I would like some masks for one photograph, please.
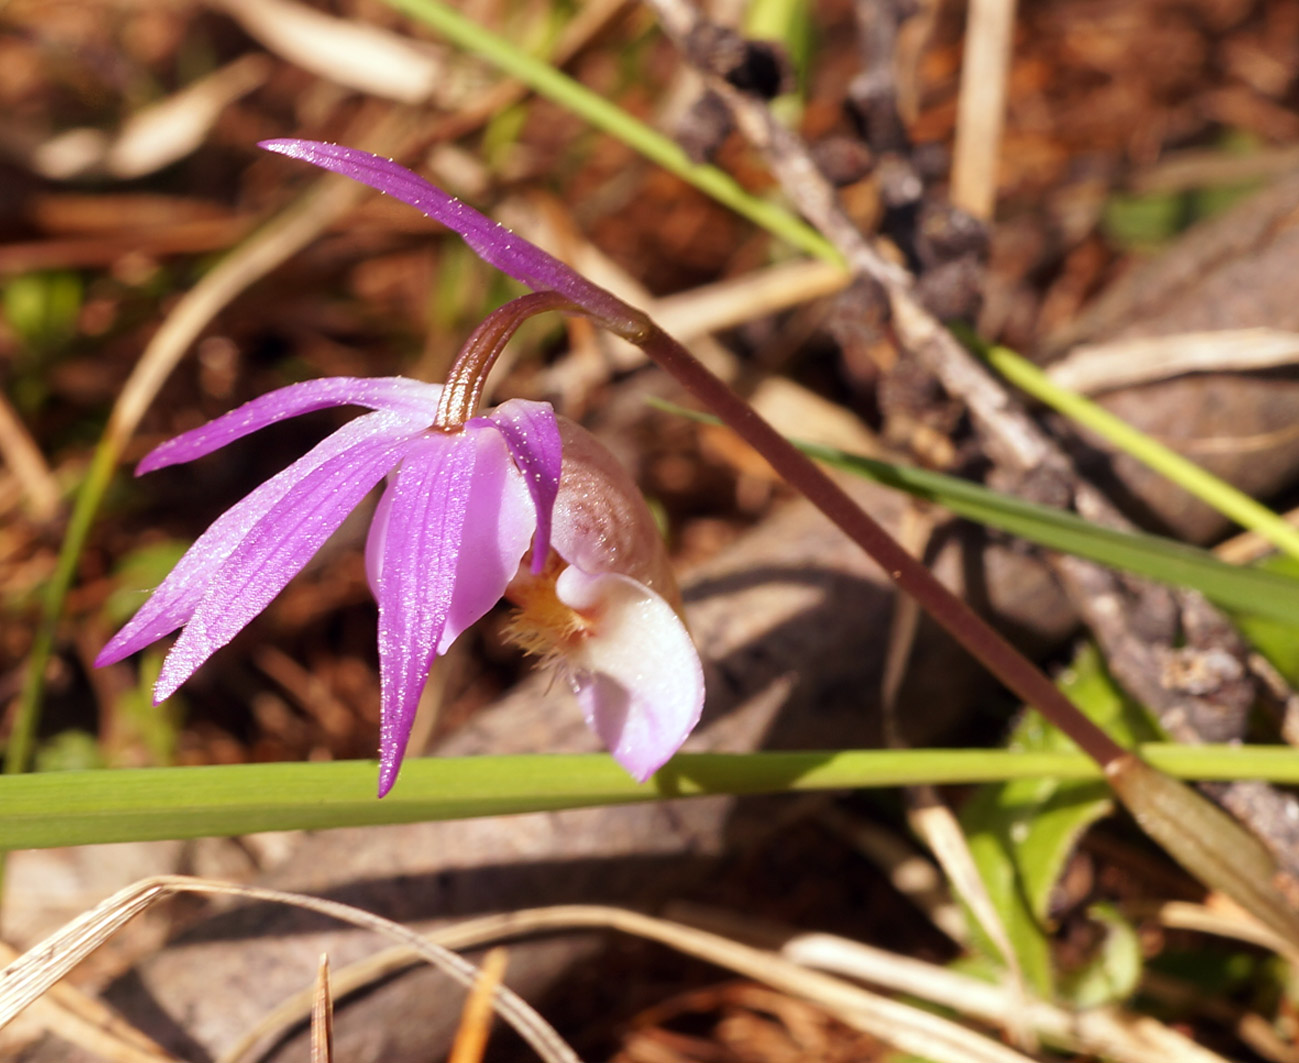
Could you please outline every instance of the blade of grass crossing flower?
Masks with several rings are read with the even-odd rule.
[[[1222,562],[1206,551],[1156,535],[1124,532],[1097,526],[1070,512],[1019,499],[955,477],[851,454],[827,446],[794,440],[795,445],[812,457],[885,486],[940,504],[956,515],[1020,537],[1036,544],[1170,584],[1198,590],[1217,604],[1238,613],[1264,617],[1282,624],[1299,624],[1299,579],[1290,571],[1241,567]],[[714,417],[654,399],[651,405],[705,423],[718,424]]]
[[[547,755],[413,759],[404,768],[400,783],[383,802],[373,799],[374,761],[298,763],[58,772],[0,777],[0,848],[10,849],[243,834],[269,830],[319,829],[512,814],[720,794],[752,794],[994,781],[1010,779],[1100,780],[1100,768],[1079,752],[980,750],[859,750],[735,755],[682,753],[645,784],[637,784],[607,755]],[[1147,745],[1139,753],[1158,769],[1186,778],[1210,780],[1264,779],[1280,783],[1299,784],[1299,759],[1291,746],[1251,747]]]
[[[1004,347],[988,346],[980,353],[1005,378],[1035,398],[1097,434],[1242,526],[1255,532],[1289,555],[1299,558],[1299,531],[1267,507],[1084,397],[1057,385],[1041,370],[1014,352]]]
[[[808,253],[830,261],[842,262],[841,256],[825,238],[784,208],[746,192],[741,185],[718,167],[693,162],[676,142],[652,129],[605,98],[583,86],[544,61],[527,54],[512,43],[482,27],[439,0],[385,0],[391,6],[435,30],[457,46],[479,56],[543,96],[605,132],[779,238]]]

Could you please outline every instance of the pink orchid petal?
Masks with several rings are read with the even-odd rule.
[[[291,417],[329,407],[355,405],[402,414],[431,424],[441,393],[442,387],[399,377],[372,379],[337,377],[306,381],[281,388],[259,397],[197,428],[181,434],[157,446],[142,460],[136,470],[137,475],[204,456],[264,427]]]
[[[336,172],[381,191],[415,208],[459,234],[480,258],[533,289],[559,292],[622,335],[636,334],[643,330],[643,321],[628,306],[557,259],[392,160],[336,144],[289,138],[260,141],[262,148]]]
[[[704,678],[698,654],[679,616],[661,596],[628,577],[611,573],[591,575],[571,565],[555,581],[558,598],[585,617],[593,626],[564,661],[587,721],[618,762],[638,781],[645,781],[674,754],[698,722],[704,702]]]
[[[214,574],[255,526],[293,486],[333,457],[347,453],[360,442],[380,434],[392,440],[407,438],[419,430],[419,424],[378,412],[355,420],[341,427],[293,464],[266,481],[216,519],[195,542],[132,619],[108,643],[94,661],[97,667],[120,661],[187,623],[208,590]]]
[[[463,540],[474,545],[474,550],[461,554],[454,579],[455,587],[437,653],[445,653],[458,636],[484,616],[503,595],[533,537],[537,517],[523,477],[511,462],[495,431],[485,432],[480,426],[495,428],[483,419],[467,422],[464,444],[476,448],[476,464],[466,506]],[[379,579],[387,546],[394,494],[390,488],[382,497],[372,520],[366,551],[367,576],[372,592],[378,600]]]
[[[539,519],[523,475],[514,463],[500,433],[470,422],[465,426],[464,445],[475,447],[476,461],[462,535],[463,543],[473,546],[459,556],[450,608],[437,653],[445,653],[458,636],[484,616],[500,599],[517,572],[522,558],[533,540]]]
[[[384,496],[383,526],[372,526],[372,538],[367,550],[379,612],[379,651],[381,676],[380,797],[387,793],[395,781],[407,743],[417,707],[450,610],[471,488],[475,481],[477,450],[470,436],[433,433],[414,444]]]
[[[461,435],[433,437],[409,454],[397,478],[382,497],[373,519],[366,549],[367,576],[380,608],[380,642],[384,689],[380,757],[380,797],[387,793],[396,778],[433,656],[444,653],[461,633],[487,613],[503,595],[533,537],[536,521],[534,503],[502,437],[493,423],[481,419],[469,422]],[[412,541],[412,534],[430,533],[427,541]],[[471,550],[461,551],[460,544],[472,544]]]
[[[166,659],[155,689],[157,702],[169,696],[215,651],[226,644],[281,591],[362,499],[412,445],[409,419],[396,414],[380,413],[360,420],[370,422],[370,438],[359,439],[298,478],[254,525],[211,576],[204,595]]]
[[[516,465],[522,473],[533,502],[536,517],[531,568],[534,573],[540,573],[546,564],[549,553],[553,512],[562,470],[563,446],[555,413],[548,403],[512,399],[503,403],[485,418],[475,418],[470,424],[485,421],[493,425],[505,439]]]
[[[393,495],[390,482],[383,492],[373,514],[366,542],[365,559],[367,582],[377,603],[379,599],[378,580],[386,548],[388,523],[390,519]]]

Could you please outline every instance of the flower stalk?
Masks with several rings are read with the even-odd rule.
[[[578,313],[582,311],[570,300],[554,291],[538,291],[515,299],[496,309],[471,333],[449,371],[434,417],[433,426],[444,431],[459,429],[477,413],[488,374],[509,340],[526,319],[549,310]]]

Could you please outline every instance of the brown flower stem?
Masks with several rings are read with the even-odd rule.
[[[894,538],[856,504],[820,467],[803,455],[673,338],[650,321],[643,337],[629,337],[742,438],[760,453],[784,479],[801,492],[874,560],[901,590],[910,596],[1024,702],[1034,707],[1105,769],[1130,754],[1091,721],[1044,674],[908,552]]]
[[[570,299],[554,291],[544,290],[531,293],[510,301],[489,314],[471,334],[462,347],[448,374],[434,418],[434,427],[446,431],[456,431],[468,420],[476,415],[487,376],[508,341],[525,321],[531,317],[547,311],[582,312]]]

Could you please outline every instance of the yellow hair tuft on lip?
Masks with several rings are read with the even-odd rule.
[[[521,565],[519,573],[507,588],[506,597],[519,608],[503,632],[507,639],[528,654],[551,660],[562,658],[575,642],[586,635],[590,625],[584,617],[558,598],[555,581],[566,566],[553,552],[549,562],[541,574],[532,574],[527,557]]]

